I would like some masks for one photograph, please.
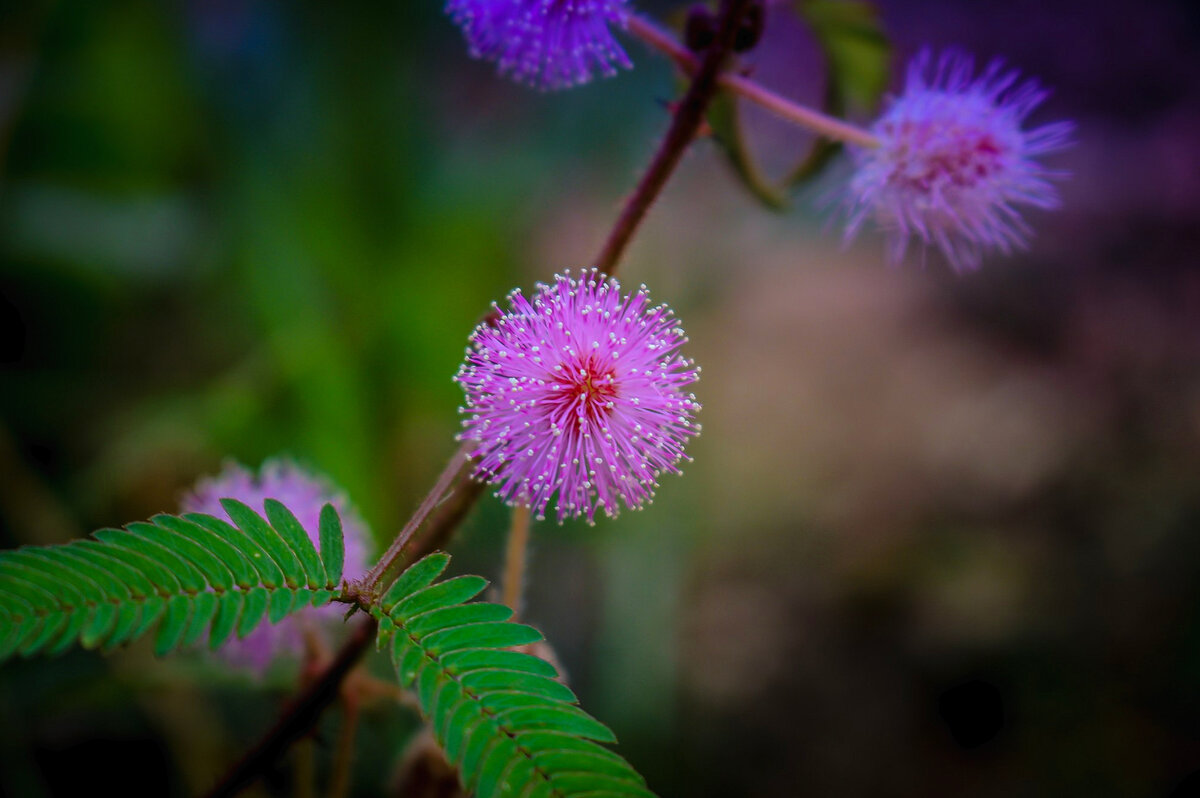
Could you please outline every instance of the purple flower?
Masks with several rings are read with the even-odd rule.
[[[270,498],[278,500],[292,512],[319,549],[319,514],[325,503],[333,503],[341,518],[345,544],[344,574],[349,578],[365,573],[371,540],[367,527],[342,494],[327,481],[310,473],[288,460],[277,459],[265,462],[258,475],[235,463],[228,463],[219,475],[200,480],[192,493],[185,496],[182,502],[182,511],[208,514],[226,521],[231,520],[220,503],[221,498],[235,498],[264,515],[264,500]],[[249,668],[261,674],[277,659],[300,656],[304,649],[304,632],[307,628],[315,632],[319,626],[340,621],[345,609],[341,604],[332,604],[319,608],[307,608],[270,625],[264,620],[246,638],[229,640],[218,652],[230,664]]]
[[[585,83],[597,72],[609,76],[616,74],[616,66],[630,68],[632,64],[609,30],[610,23],[624,27],[627,15],[626,0],[447,0],[446,11],[463,30],[472,56],[496,62],[500,73],[540,89],[558,89]]]
[[[1031,231],[1018,212],[1019,207],[1055,208],[1059,200],[1050,180],[1064,174],[1044,168],[1034,158],[1069,146],[1072,123],[1060,122],[1027,130],[1021,129],[1026,116],[1049,94],[1033,80],[1019,81],[1019,74],[994,60],[980,76],[972,78],[973,64],[969,56],[951,50],[935,62],[926,50],[909,64],[905,89],[872,128],[880,146],[855,150],[857,170],[849,184],[847,238],[851,238],[869,215],[889,234],[889,261],[898,264],[914,234],[926,245],[935,244],[958,272],[978,268],[983,251],[995,248],[1006,254],[1024,246]]]
[[[462,439],[475,442],[476,476],[499,486],[496,494],[511,504],[529,505],[541,519],[553,498],[559,520],[585,514],[591,523],[598,508],[614,518],[620,510],[618,500],[635,510],[651,499],[660,472],[677,473],[686,440],[701,429],[692,416],[701,407],[686,389],[698,379],[699,368],[677,353],[687,339],[667,306],[651,307],[644,285],[635,295],[622,296],[619,283],[590,269],[579,276],[557,275],[552,285],[538,284],[531,301],[516,290],[509,297],[510,309],[475,329],[466,360],[455,379],[466,391]]]

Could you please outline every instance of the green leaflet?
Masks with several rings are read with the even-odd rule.
[[[504,622],[505,623],[482,623],[439,630],[426,635],[425,641],[430,651],[439,654],[467,648],[485,647],[492,648],[506,648],[529,644],[543,639],[540,633],[532,627],[520,624]]]
[[[295,589],[306,581],[303,567],[292,549],[279,534],[274,531],[266,521],[246,505],[233,499],[221,499],[222,506],[239,529],[261,546],[281,569],[286,585]]]
[[[544,660],[528,654],[513,651],[490,649],[467,649],[442,656],[442,664],[453,673],[465,673],[477,670],[487,670],[494,669],[526,672],[555,678],[557,673],[553,666]],[[414,624],[423,619],[416,619]]]
[[[215,618],[212,625],[209,644],[211,649],[215,650],[228,640],[233,633],[242,609],[244,595],[238,592],[231,592],[221,597]]]
[[[513,610],[503,605],[484,603],[473,603],[440,608],[417,616],[406,622],[406,626],[412,634],[424,634],[442,628],[467,624],[506,621],[513,615]]]
[[[185,647],[193,646],[208,630],[214,618],[219,606],[219,599],[217,593],[200,593],[192,601],[191,614],[183,635],[181,645]]]
[[[258,574],[257,582],[264,587],[271,588],[278,587],[284,583],[283,572],[271,557],[254,539],[228,523],[219,519],[204,515],[189,513],[182,517],[205,528],[232,545],[244,554]]]
[[[554,700],[572,703],[576,700],[572,692],[563,684],[553,679],[517,671],[497,670],[478,670],[462,675],[459,680],[470,692],[479,695],[494,692],[504,692],[509,691],[548,698]]]
[[[181,641],[190,612],[190,603],[186,595],[176,595],[167,601],[165,615],[159,627],[155,640],[155,653],[159,656],[165,655]]]
[[[93,540],[80,540],[67,544],[66,548],[91,562],[128,588],[134,599],[144,599],[157,594],[154,582],[147,577],[143,569],[139,567],[139,561],[148,562],[134,554],[103,545]]]
[[[267,611],[268,621],[272,624],[276,624],[290,612],[294,603],[294,595],[291,591],[284,589],[280,589],[271,592],[269,599]]]
[[[176,531],[180,537],[194,541],[193,545],[212,554],[229,571],[234,583],[240,588],[247,589],[257,583],[254,566],[248,558],[225,538],[213,531],[195,522],[166,515],[158,515],[153,520],[155,524]]]
[[[316,589],[324,587],[326,583],[326,576],[323,565],[307,533],[293,514],[281,503],[274,499],[266,499],[263,506],[272,527],[277,531],[294,553],[303,567],[309,588]]]
[[[92,538],[59,545],[0,551],[0,662],[13,655],[56,654],[76,644],[106,651],[145,635],[155,628],[155,651],[160,654],[206,641],[214,650],[236,634],[244,637],[265,621],[275,622],[310,605],[319,606],[334,598],[343,558],[340,522],[333,507],[324,508],[321,556],[290,511],[277,502],[267,502],[268,519],[233,501],[225,503],[237,527],[206,515],[160,516],[119,529],[98,530]],[[476,622],[499,620],[495,614],[476,616]]]
[[[379,606],[382,611],[389,614],[394,606],[418,590],[433,582],[446,568],[450,559],[449,555],[438,552],[426,557],[411,566],[402,573],[380,600]]]
[[[86,648],[93,648],[106,638],[117,618],[117,608],[115,604],[105,602],[98,605],[86,627],[81,634],[80,641],[81,645]]]
[[[92,534],[99,542],[108,544],[108,550],[115,556],[122,557],[131,565],[141,571],[152,584],[155,591],[161,595],[201,591],[205,585],[198,571],[173,553],[126,530],[102,529]]]
[[[242,615],[237,626],[237,634],[239,639],[248,635],[262,620],[269,604],[271,593],[264,588],[253,588],[245,594]]]
[[[573,691],[557,679],[555,668],[540,658],[509,649],[542,640],[540,631],[512,621],[509,608],[484,602],[466,603],[488,584],[479,577],[458,577],[434,583],[450,561],[448,556],[438,552],[419,561],[402,573],[373,609],[402,684],[413,691],[443,750],[458,769],[463,786],[480,798],[499,798],[503,796],[654,798],[642,779],[624,759],[599,743],[616,742],[611,731],[578,707]]]
[[[388,612],[396,620],[410,618],[435,609],[460,604],[473,598],[485,589],[488,583],[484,578],[476,576],[460,576],[442,582],[436,585],[420,590],[401,601]]]
[[[122,605],[118,608],[116,618],[112,626],[105,635],[100,636],[100,639],[105,639],[103,650],[108,651],[124,643],[133,638],[136,627],[135,625],[141,616],[145,608],[140,607],[136,604],[130,603]]]
[[[154,561],[171,573],[178,581],[185,593],[197,593],[206,589],[206,578],[198,567],[184,555],[176,552],[169,537],[169,533],[152,524],[141,522],[136,522],[128,525],[125,530],[103,530],[95,535],[103,541],[115,543],[138,553]]]
[[[326,587],[336,590],[339,586],[342,578],[344,563],[344,536],[339,516],[332,504],[327,504],[322,507],[319,522],[320,555],[323,561],[326,575]]]

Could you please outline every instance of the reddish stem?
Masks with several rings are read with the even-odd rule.
[[[716,93],[720,71],[731,51],[742,18],[750,0],[722,0],[716,36],[692,74],[692,83],[676,107],[671,124],[649,166],[625,204],[619,217],[593,264],[600,272],[611,275],[617,270],[619,260],[649,209],[659,195],[704,121],[706,112]]]

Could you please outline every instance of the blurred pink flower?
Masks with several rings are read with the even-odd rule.
[[[687,339],[667,306],[650,307],[647,289],[622,297],[619,283],[589,269],[576,278],[568,273],[556,276],[552,285],[539,284],[531,301],[515,290],[509,297],[510,307],[493,324],[483,323],[473,333],[466,361],[455,378],[467,393],[462,439],[475,442],[476,476],[500,486],[497,494],[511,504],[529,505],[540,518],[553,498],[559,520],[584,514],[591,522],[597,509],[616,517],[620,500],[635,510],[651,499],[660,472],[677,473],[686,440],[700,431],[692,416],[701,407],[687,390],[698,378],[699,368],[677,353]]]
[[[955,51],[944,52],[934,65],[931,54],[924,50],[908,67],[905,89],[871,127],[881,146],[853,150],[857,168],[849,184],[847,238],[853,237],[868,216],[889,235],[888,260],[894,264],[902,260],[912,236],[940,248],[956,271],[978,268],[983,252],[995,248],[1006,254],[1025,245],[1031,230],[1017,211],[1019,207],[1055,208],[1059,200],[1050,180],[1065,175],[1042,167],[1034,158],[1070,146],[1071,122],[1059,122],[1024,131],[1023,120],[1049,94],[1033,80],[1019,81],[1019,75],[995,60],[975,79],[971,57]]]
[[[296,517],[315,545],[319,548],[319,515],[324,504],[332,503],[341,517],[345,544],[344,574],[348,577],[358,576],[366,571],[371,538],[366,525],[341,492],[324,479],[309,472],[289,460],[277,459],[265,462],[257,474],[236,463],[228,463],[217,476],[202,479],[182,501],[182,512],[204,513],[229,522],[230,518],[220,503],[221,498],[234,498],[263,515],[265,499],[272,498],[284,504]],[[346,608],[338,603],[321,607],[304,609],[272,625],[264,620],[244,639],[231,639],[217,653],[230,664],[248,668],[262,675],[275,660],[300,657],[304,649],[304,624],[312,624],[314,631],[321,625],[340,622]]]

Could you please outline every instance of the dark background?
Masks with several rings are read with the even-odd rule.
[[[1171,796],[1200,781],[1200,74],[1200,15],[1179,3],[880,1],[898,65],[927,44],[1001,57],[1055,90],[1031,121],[1075,120],[1077,146],[1046,161],[1069,172],[1061,211],[1027,215],[1037,233],[1027,254],[988,257],[980,273],[955,276],[934,253],[889,270],[873,231],[843,250],[832,204],[844,163],[780,214],[754,204],[707,140],[694,147],[629,253],[621,273],[674,306],[692,338],[704,428],[684,477],[665,479],[653,507],[610,523],[536,527],[528,615],[553,642],[585,707],[617,730],[622,750],[662,796]],[[494,298],[592,258],[663,128],[675,81],[664,60],[625,38],[635,71],[570,92],[543,95],[496,78],[490,65],[472,61],[438,2],[338,3],[237,0],[43,0],[0,7],[0,544],[51,543],[176,508],[180,492],[230,456],[252,465],[284,452],[328,473],[351,494],[382,541],[396,531],[453,450],[461,394],[451,382],[470,329]],[[155,663],[144,644],[107,658],[84,652],[0,666],[0,796],[52,796],[105,785],[130,794],[197,794],[270,722],[293,677],[278,673],[262,687],[189,654]],[[811,38],[775,4],[757,62],[762,81],[802,101],[817,100],[823,80]],[[355,794],[386,794],[415,723],[405,709],[377,706],[364,718]],[[497,576],[506,513],[485,498],[453,545],[456,570]],[[791,162],[809,141],[801,131],[752,115],[749,129],[769,170]],[[317,733],[318,768],[324,773],[337,713]],[[259,792],[290,795],[287,761]]]

